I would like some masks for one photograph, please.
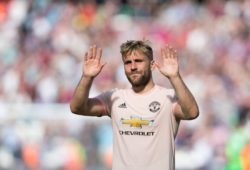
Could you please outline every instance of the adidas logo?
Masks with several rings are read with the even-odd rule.
[[[120,108],[127,108],[126,103],[123,103],[118,106]]]

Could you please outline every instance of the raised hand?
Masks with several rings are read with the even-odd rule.
[[[96,45],[89,47],[88,53],[87,51],[85,54],[84,59],[83,70],[83,74],[84,76],[93,78],[97,76],[101,71],[103,67],[106,63],[100,63],[100,61],[102,54],[102,49],[100,48],[97,49]]]
[[[162,48],[161,49],[161,56],[162,60],[161,64],[157,63],[157,62],[155,63],[157,67],[162,74],[168,78],[171,78],[179,76],[179,71],[178,58],[177,51],[168,45],[167,45]]]

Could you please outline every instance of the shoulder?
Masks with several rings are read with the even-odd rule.
[[[168,95],[174,95],[175,94],[175,90],[172,88],[167,88],[162,86],[156,85],[156,87],[157,91]]]
[[[176,99],[175,90],[172,88],[167,88],[162,86],[156,85],[156,86],[158,93],[168,98],[172,101],[175,101]]]
[[[113,98],[121,95],[121,94],[125,92],[125,89],[113,88],[115,89],[111,89],[103,92],[99,95],[98,94],[97,98],[104,97],[108,97]]]

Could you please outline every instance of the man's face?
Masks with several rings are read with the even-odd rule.
[[[134,50],[126,56],[124,57],[123,58],[125,73],[129,81],[133,87],[146,86],[149,81],[151,78],[151,61],[141,52],[137,50]]]

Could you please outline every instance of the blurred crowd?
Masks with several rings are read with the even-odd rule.
[[[103,59],[107,63],[100,75],[95,79],[91,92],[92,96],[109,89],[117,87],[123,88],[129,86],[123,71],[123,66],[119,50],[120,43],[130,39],[145,39],[150,41],[154,51],[154,56],[157,61],[159,54],[159,50],[166,42],[178,49],[181,67],[181,74],[197,100],[200,108],[200,116],[196,121],[182,123],[176,140],[177,145],[176,158],[176,169],[196,169],[213,170],[228,169],[233,170],[250,169],[250,137],[249,133],[250,127],[250,1],[246,0],[199,0],[92,0],[0,0],[0,103],[39,104],[63,104],[67,105],[81,76],[82,70],[82,61],[84,53],[93,44],[103,48]],[[0,131],[0,147],[12,148],[17,146],[5,145],[7,139],[5,135],[13,122],[4,122]],[[169,82],[155,70],[155,80],[158,84],[170,87]],[[90,124],[83,129],[94,127],[100,130],[99,126]],[[26,159],[12,151],[13,155],[21,160]],[[49,130],[47,122],[41,122],[43,128]],[[92,166],[101,162],[96,159],[92,159]],[[90,137],[90,142],[93,146],[96,139]],[[84,133],[80,131],[76,136],[80,136]],[[81,144],[82,140],[76,140]]]

